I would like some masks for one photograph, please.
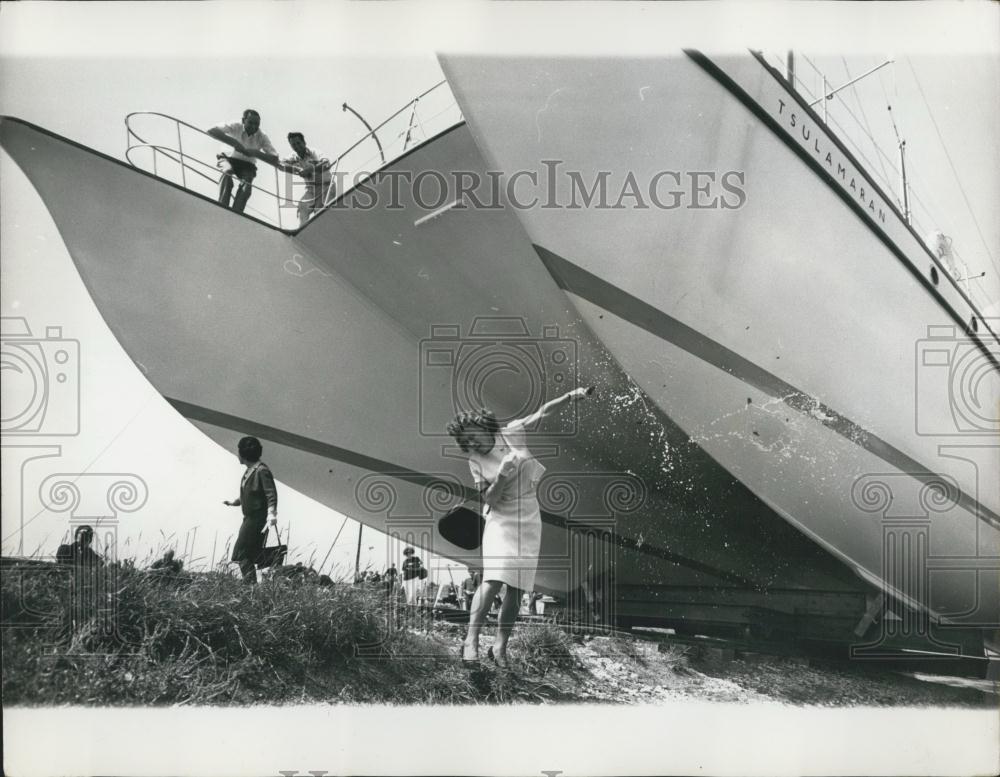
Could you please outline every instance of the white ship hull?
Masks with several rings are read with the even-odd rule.
[[[255,434],[267,444],[268,461],[285,482],[319,501],[396,537],[454,559],[475,562],[476,556],[447,542],[436,532],[437,517],[470,495],[471,478],[464,458],[442,431],[456,410],[456,385],[461,406],[477,400],[511,418],[579,383],[598,385],[600,401],[583,405],[530,444],[549,471],[541,499],[547,523],[538,589],[564,593],[617,560],[619,584],[858,589],[834,561],[787,527],[648,404],[581,319],[536,254],[510,210],[449,209],[432,218],[404,195],[400,208],[354,207],[370,198],[359,192],[294,236],[234,214],[214,203],[22,122],[6,119],[0,127],[3,146],[22,167],[46,203],[98,309],[119,341],[157,390],[212,439],[231,450],[243,434]],[[450,130],[395,163],[395,170],[484,170],[478,150],[464,125]],[[429,349],[459,354],[454,368],[427,364]],[[496,366],[458,352],[484,341]],[[546,359],[564,346],[572,358],[564,370]],[[488,379],[468,375],[478,364]],[[441,480],[444,494],[427,488]]]
[[[229,449],[243,433],[265,439],[269,461],[289,485],[374,527],[457,560],[472,558],[436,534],[436,518],[470,493],[465,460],[441,432],[454,411],[460,368],[426,360],[429,350],[452,352],[488,339],[497,353],[540,353],[539,377],[503,368],[476,389],[464,384],[463,404],[482,400],[509,418],[577,383],[598,385],[600,399],[531,445],[557,483],[567,484],[574,498],[554,486],[547,497],[549,527],[538,579],[540,590],[565,591],[617,559],[617,584],[859,593],[866,582],[951,623],[975,627],[996,624],[1000,594],[997,473],[1000,467],[995,433],[960,433],[938,382],[926,403],[916,357],[927,349],[927,326],[968,323],[974,311],[946,279],[936,286],[923,276],[932,261],[883,201],[872,206],[821,177],[780,133],[782,86],[752,57],[724,63],[732,84],[692,59],[497,61],[448,57],[442,62],[468,121],[422,145],[392,165],[396,171],[536,171],[543,181],[551,159],[589,178],[603,170],[648,180],[656,171],[742,171],[745,203],[722,210],[678,208],[472,208],[453,190],[431,214],[405,194],[399,208],[359,207],[374,194],[388,202],[387,180],[376,180],[293,235],[253,222],[191,193],[19,121],[4,120],[0,138],[44,199],[99,310],[152,384],[206,434]],[[997,346],[981,335],[949,339],[946,346],[976,356]],[[998,401],[995,355],[979,382],[977,396]],[[563,341],[573,353],[573,370],[555,369],[547,356]],[[639,500],[609,501],[608,488],[639,491]],[[917,552],[896,553],[894,543],[916,543]],[[427,486],[444,481],[445,496]],[[582,535],[593,547],[572,547]]]
[[[977,313],[939,266],[936,285],[929,272],[935,261],[850,157],[795,100],[781,80],[750,55],[719,61],[680,53],[673,59],[493,59],[468,56],[442,56],[442,66],[490,168],[552,182],[563,207],[521,209],[518,214],[539,255],[589,326],[660,409],[767,504],[870,581],[955,623],[988,627],[998,622],[1000,547],[1000,450],[995,421],[1000,392],[997,339],[978,318],[978,334],[964,332]],[[628,197],[617,207],[571,207],[570,170],[590,186],[607,170],[608,204],[614,205],[630,173],[647,207]],[[646,186],[661,170],[679,173],[660,180],[659,201],[671,206],[670,189],[678,190],[679,207],[656,207]],[[936,367],[923,356],[927,351],[949,351],[953,366]],[[697,180],[707,191],[692,191],[691,172],[712,173]],[[967,368],[964,385],[954,376]]]

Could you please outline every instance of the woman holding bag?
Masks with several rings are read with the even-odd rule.
[[[427,578],[428,574],[419,557],[415,555],[415,548],[407,546],[402,553],[406,557],[402,564],[402,578],[407,606],[414,606],[418,604],[419,589],[423,580]]]
[[[551,415],[557,410],[591,394],[593,387],[577,389],[545,404],[532,415],[512,422],[501,428],[492,412],[484,409],[478,413],[460,413],[446,429],[463,451],[469,454],[470,471],[482,498],[485,525],[482,538],[483,568],[481,583],[472,599],[468,632],[462,648],[462,661],[472,663],[478,661],[480,632],[491,605],[505,583],[507,589],[499,612],[497,638],[487,654],[497,665],[506,666],[507,647],[523,592],[533,590],[541,541],[541,517],[535,489],[545,470],[527,448],[525,430]]]
[[[227,506],[242,507],[243,519],[233,551],[232,562],[239,564],[244,583],[257,584],[256,564],[265,544],[268,525],[277,526],[277,493],[274,478],[269,468],[261,461],[262,445],[256,437],[243,437],[238,444],[238,455],[240,462],[246,466],[241,482],[239,497],[234,501],[223,501]]]

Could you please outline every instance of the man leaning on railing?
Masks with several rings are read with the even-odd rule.
[[[207,134],[234,148],[232,152],[217,154],[218,166],[222,173],[219,185],[219,202],[228,208],[233,186],[233,177],[240,178],[240,183],[231,205],[233,212],[242,213],[252,192],[252,184],[257,172],[256,166],[252,160],[257,158],[275,166],[279,165],[277,152],[267,135],[260,129],[260,115],[255,109],[248,109],[243,112],[241,121],[227,124],[219,124],[207,130]]]
[[[287,136],[288,142],[295,154],[282,160],[283,169],[296,173],[305,180],[305,190],[298,206],[298,214],[300,226],[305,224],[312,216],[328,203],[335,193],[330,161],[319,152],[307,146],[304,136],[301,132],[290,132]]]

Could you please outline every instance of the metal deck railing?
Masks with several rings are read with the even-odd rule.
[[[327,189],[326,198],[312,213],[313,218],[336,199],[420,143],[464,121],[460,109],[445,81],[441,81],[413,99],[373,128],[364,123],[368,131],[330,162],[330,176],[336,185]],[[217,166],[216,154],[228,147],[202,129],[168,114],[152,111],[135,111],[125,116],[126,136],[125,158],[131,165],[210,199],[217,199],[221,172]],[[298,200],[308,183],[294,173],[260,162],[245,213],[286,231],[298,228]],[[265,174],[262,166],[270,166],[274,176]],[[363,119],[345,103],[343,109]]]

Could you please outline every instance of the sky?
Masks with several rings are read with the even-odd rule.
[[[997,5],[941,3],[897,6],[744,3],[735,5],[559,4],[528,9],[512,4],[377,4],[221,3],[5,3],[0,6],[0,112],[22,118],[118,158],[124,155],[123,115],[134,110],[157,110],[202,126],[236,119],[243,107],[254,105],[277,143],[291,127],[303,131],[312,144],[333,155],[359,137],[359,123],[339,108],[345,101],[375,123],[442,78],[435,51],[614,55],[622,52],[660,56],[689,45],[711,52],[756,49],[779,54],[793,47],[840,83],[893,56],[897,63],[856,87],[872,132],[893,148],[892,129],[886,120],[885,95],[891,100],[920,196],[973,272],[987,271],[986,288],[995,301],[1000,257],[998,111],[1000,38]],[[149,385],[112,336],[90,300],[50,217],[20,170],[0,151],[0,312],[4,318],[23,317],[39,338],[47,327],[62,327],[61,337],[80,343],[80,434],[44,440],[3,439],[2,553],[53,553],[67,525],[67,513],[44,503],[39,494],[46,480],[65,472],[103,489],[122,472],[140,477],[148,494],[140,510],[120,515],[120,543],[140,561],[174,544],[195,568],[220,557],[226,540],[238,530],[238,512],[220,503],[235,496],[242,469],[232,452],[221,449],[176,413]],[[282,525],[291,527],[292,560],[323,560],[345,518],[280,484]],[[357,526],[349,519],[325,567],[351,571],[357,540]],[[366,529],[361,565],[385,566],[384,542]],[[863,727],[872,733],[871,752],[886,756],[880,719]],[[352,730],[350,734],[379,751],[380,730]],[[687,770],[703,770],[714,749],[702,748]],[[964,724],[953,729],[954,739],[978,736],[980,729]],[[582,769],[599,769],[605,754],[587,753]],[[929,756],[907,770],[942,770]],[[512,722],[489,711],[477,711],[477,721]],[[752,773],[762,765],[741,761],[735,773]],[[844,97],[861,119],[853,89]],[[800,57],[799,74],[809,84],[809,67]],[[568,763],[539,759],[539,770]],[[860,745],[844,751],[856,758],[865,752]],[[4,402],[12,398],[5,374]],[[532,729],[552,731],[551,721]]]
[[[294,128],[304,132],[310,144],[333,156],[362,136],[361,123],[340,107],[346,101],[373,125],[443,78],[435,51],[491,50],[500,53],[661,53],[692,43],[709,51],[759,48],[775,62],[794,43],[801,86],[817,93],[822,88],[814,64],[835,87],[891,58],[896,62],[845,91],[830,113],[874,170],[898,188],[894,135],[887,104],[907,142],[907,162],[920,232],[936,227],[948,233],[973,276],[985,270],[986,279],[970,282],[973,299],[994,316],[1000,265],[1000,227],[996,216],[1000,170],[997,39],[982,33],[984,19],[974,14],[940,16],[936,26],[958,25],[953,32],[965,36],[962,54],[928,35],[907,16],[887,19],[867,13],[835,18],[847,34],[839,39],[814,36],[815,24],[791,29],[795,35],[739,37],[741,6],[705,16],[630,5],[636,23],[624,24],[599,4],[561,28],[577,34],[555,39],[543,33],[554,9],[544,7],[530,25],[504,8],[470,12],[463,6],[372,7],[238,4],[56,5],[2,6],[0,112],[27,120],[120,159],[125,155],[124,115],[135,110],[155,110],[203,127],[236,119],[249,104],[261,111],[263,128],[285,154],[284,134]],[[219,560],[239,525],[238,512],[220,503],[233,497],[242,469],[233,455],[211,442],[164,403],[123,352],[94,308],[42,203],[19,169],[2,155],[2,316],[24,317],[35,335],[52,325],[81,344],[81,434],[47,441],[59,445],[59,455],[27,461],[28,451],[4,449],[3,553],[52,553],[66,531],[68,513],[53,510],[39,496],[39,486],[53,473],[133,472],[144,480],[149,495],[141,511],[120,517],[118,546],[142,562],[172,546],[197,568]],[[292,557],[346,575],[352,568],[357,548],[358,525],[284,485],[281,492],[282,527],[292,532]],[[361,566],[386,567],[384,537],[371,529],[363,534]],[[628,33],[620,38],[599,33],[608,26]],[[869,132],[886,152],[883,160],[866,136]],[[221,24],[233,34],[214,35]]]

